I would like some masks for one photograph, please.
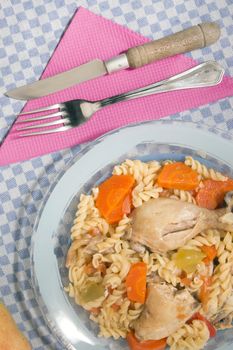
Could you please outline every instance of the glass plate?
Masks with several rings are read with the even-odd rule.
[[[119,341],[102,339],[97,337],[98,331],[97,326],[88,317],[88,313],[80,307],[74,304],[63,289],[68,281],[67,271],[65,267],[65,258],[70,242],[70,229],[72,225],[80,192],[88,193],[92,187],[96,185],[110,175],[114,165],[123,161],[127,158],[133,158],[145,161],[167,159],[183,160],[185,155],[192,155],[198,158],[207,165],[215,168],[233,177],[233,136],[229,133],[214,129],[210,129],[194,123],[163,120],[131,125],[127,127],[115,130],[94,141],[76,156],[58,176],[48,192],[39,213],[34,229],[32,240],[31,263],[33,288],[42,312],[49,327],[61,343],[64,349],[90,350],[94,348],[98,350],[109,349],[113,350],[128,349],[127,345],[124,340]],[[232,330],[220,331],[215,338],[208,342],[206,349],[232,350],[233,338]]]

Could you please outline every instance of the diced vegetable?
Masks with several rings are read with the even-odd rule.
[[[203,208],[212,209],[216,209],[224,199],[224,193],[218,190],[211,190],[204,187],[198,191],[198,192],[196,196],[196,201],[198,206]]]
[[[115,303],[111,305],[111,308],[115,311],[117,312],[120,308],[121,306],[118,304]]]
[[[192,281],[187,277],[183,277],[185,278],[181,278],[181,283],[182,281],[183,285],[187,286],[191,286],[190,285]]]
[[[118,222],[122,218],[125,213],[129,213],[131,209],[129,204],[130,202],[130,195],[135,181],[132,175],[113,175],[99,186],[99,192],[98,196],[96,200],[96,206],[99,210],[102,216],[111,224]]]
[[[89,283],[86,288],[86,289],[81,292],[80,295],[81,300],[83,303],[87,303],[95,300],[103,296],[104,296],[104,288],[102,284],[100,283]]]
[[[202,315],[198,312],[196,313],[189,319],[188,323],[190,323],[194,320],[199,320],[203,321],[207,325],[210,335],[210,337],[214,337],[216,334],[216,330],[214,326]]]
[[[203,187],[199,189],[198,194],[197,192],[196,198],[197,204],[201,207],[203,207],[209,209],[215,209],[223,202],[225,194],[229,191],[233,191],[233,180],[229,179],[225,181],[217,181],[209,179],[208,179],[204,181],[203,182]]]
[[[99,228],[95,228],[97,227],[90,229],[88,232],[88,234],[92,236],[93,237],[94,237],[100,234],[101,230],[100,232]]]
[[[97,269],[97,271],[101,273],[102,276],[105,276],[106,274],[106,269],[107,269],[105,264],[104,263],[100,263]]]
[[[146,282],[147,266],[144,262],[140,262],[138,263],[132,264],[128,274],[126,278],[127,296],[129,300],[143,304],[145,302],[146,294]]]
[[[233,179],[229,178],[225,181],[221,181],[222,183],[223,189],[224,187],[224,192],[228,192],[233,190]]]
[[[187,273],[191,273],[195,271],[197,266],[206,256],[205,254],[199,251],[191,249],[182,249],[182,248],[177,251],[177,253],[173,254],[172,259],[177,267],[186,272]]]
[[[203,259],[203,260],[205,264],[208,264],[214,260],[217,255],[217,251],[214,245],[210,246],[207,246],[205,245],[201,247],[202,252],[207,256]]]
[[[89,263],[84,267],[84,271],[87,275],[91,275],[95,273],[96,271],[96,270],[92,264],[93,263]]]
[[[101,310],[101,308],[99,307],[95,307],[91,308],[90,312],[95,316],[98,316]]]
[[[200,278],[203,280],[203,283],[200,289],[199,296],[199,298],[201,302],[203,305],[204,307],[207,303],[209,298],[209,288],[212,282],[212,277],[206,277],[204,276]]]
[[[159,175],[158,176],[158,185],[164,188],[169,189],[192,190],[193,190],[198,186],[199,182],[198,177],[198,173],[187,166],[184,163],[180,162],[175,162],[177,163],[166,164],[162,169]]]
[[[191,282],[191,278],[190,280],[187,276],[187,273],[184,271],[182,271],[179,277],[180,277],[181,283],[186,286],[190,286]]]
[[[112,294],[114,290],[115,289],[110,286],[107,287],[108,294]]]
[[[166,347],[166,338],[165,338],[158,340],[139,341],[132,332],[131,332],[127,334],[127,341],[131,350],[164,350]]]

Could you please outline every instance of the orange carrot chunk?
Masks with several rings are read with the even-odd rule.
[[[124,200],[120,202],[118,206],[113,209],[106,219],[110,224],[113,223],[115,223],[121,220],[124,214],[129,214],[131,211],[131,193],[127,195]]]
[[[154,340],[140,341],[135,337],[134,333],[131,332],[127,334],[127,341],[130,349],[133,350],[164,350],[166,346],[166,338],[165,338],[158,340]]]
[[[233,189],[233,179],[230,178],[225,181],[220,181],[222,182],[222,186],[223,186],[225,192],[232,191]]]
[[[122,218],[124,214],[124,210],[128,211],[128,207],[127,202],[125,205],[125,201],[130,201],[126,198],[131,192],[135,181],[132,175],[114,175],[99,185],[99,192],[98,196],[96,200],[96,206],[99,210],[101,214],[110,224],[118,222]]]
[[[183,277],[185,278],[181,278],[181,282],[186,286],[190,286],[192,281],[190,281],[192,280],[187,277]]]
[[[206,258],[203,259],[204,263],[207,264],[208,264],[214,260],[217,255],[217,251],[214,245],[210,246],[203,245],[201,248],[201,249],[204,254],[205,252]]]
[[[165,165],[158,176],[158,185],[164,188],[169,189],[192,190],[193,190],[198,186],[199,182],[198,177],[198,173],[187,166],[184,163],[180,162],[175,162],[177,163],[167,164]]]
[[[215,209],[223,202],[225,194],[229,191],[233,191],[233,180],[229,179],[225,181],[217,181],[210,179],[208,179],[203,181],[203,187],[199,189],[198,194],[197,192],[196,198],[197,204],[201,207],[209,209]]]
[[[204,208],[211,209],[213,210],[217,208],[219,204],[223,201],[224,197],[224,194],[218,191],[213,191],[203,188],[201,188],[198,192],[196,196],[196,201],[198,206]]]
[[[130,269],[126,278],[127,296],[129,300],[143,304],[144,304],[146,296],[146,283],[147,265],[143,262],[137,262],[139,263],[132,264]]]

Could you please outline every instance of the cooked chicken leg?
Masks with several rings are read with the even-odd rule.
[[[204,230],[209,229],[221,229],[229,231],[233,231],[233,225],[219,220],[220,217],[226,213],[226,209],[210,210],[199,207],[193,204],[173,199],[165,198],[160,198],[156,199],[152,199],[135,209],[132,214],[132,241],[140,243],[150,248],[154,252],[165,252],[176,249],[184,245],[186,242],[194,237]]]
[[[163,284],[150,284],[148,287],[148,295],[144,309],[138,320],[136,320],[134,325],[136,337],[141,340],[157,340],[168,336],[178,329],[199,309],[199,304],[187,290],[181,290],[179,291],[171,285]]]

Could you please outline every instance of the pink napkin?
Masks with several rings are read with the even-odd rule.
[[[109,106],[99,111],[84,125],[79,128],[75,128],[68,131],[55,134],[24,138],[18,138],[16,128],[19,128],[20,116],[0,149],[0,165],[26,160],[38,156],[56,151],[89,141],[113,129],[132,123],[148,120],[153,120],[218,100],[225,97],[233,95],[233,78],[225,77],[220,85],[214,87],[174,92],[150,96]],[[106,60],[133,46],[145,43],[149,40],[128,29],[94,14],[83,8],[79,8],[56,49],[43,74],[42,79],[64,71],[96,58]],[[168,77],[196,65],[197,62],[183,55],[178,55],[171,58],[165,59],[135,70],[127,70],[86,82],[39,99],[28,102],[25,107],[25,111],[76,98],[95,100],[104,98],[146,85]]]

